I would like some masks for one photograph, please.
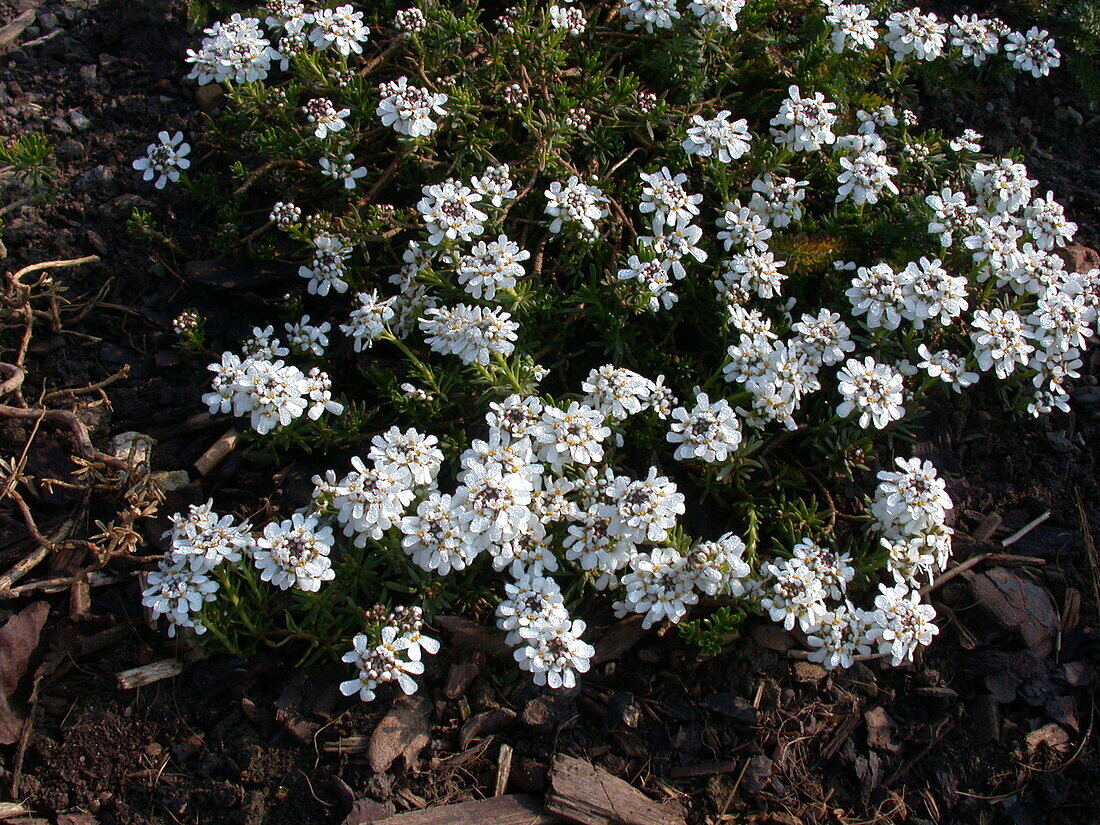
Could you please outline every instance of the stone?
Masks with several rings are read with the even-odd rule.
[[[204,112],[209,112],[216,108],[220,105],[225,96],[224,91],[220,85],[216,84],[210,84],[198,87],[195,93],[195,100],[200,110]]]
[[[48,124],[52,129],[63,134],[71,134],[73,129],[68,120],[61,116],[58,116],[51,119]]]
[[[89,130],[93,124],[83,113],[78,110],[72,110],[68,116],[69,120],[73,127],[79,132],[83,132]]]
[[[83,144],[78,140],[70,138],[62,142],[57,148],[56,153],[59,159],[64,160],[75,160],[85,156],[87,150]],[[67,122],[65,127],[68,128]]]
[[[43,33],[47,33],[57,28],[60,24],[58,16],[50,12],[45,12],[38,15],[38,24]]]

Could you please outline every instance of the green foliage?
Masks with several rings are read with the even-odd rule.
[[[739,634],[740,626],[748,614],[728,606],[721,606],[715,610],[706,618],[681,622],[678,626],[679,635],[688,643],[695,645],[703,656],[715,656],[721,653],[723,647],[736,639]]]
[[[48,160],[53,151],[45,135],[33,133],[10,139],[6,142],[0,142],[0,172],[10,172],[24,188],[34,193],[51,187],[56,176],[56,167]]]

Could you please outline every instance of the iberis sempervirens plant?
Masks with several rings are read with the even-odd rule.
[[[951,559],[952,505],[945,481],[928,461],[888,454],[891,434],[914,434],[919,413],[996,382],[1015,407],[1036,416],[1068,408],[1068,388],[1096,331],[1100,271],[1074,272],[1062,252],[1077,228],[1017,158],[986,153],[979,133],[922,130],[910,81],[965,73],[990,83],[1015,70],[1040,87],[1061,56],[1046,32],[961,13],[949,19],[891,3],[808,3],[779,0],[622,0],[616,5],[524,0],[494,19],[471,3],[314,3],[274,0],[257,13],[214,24],[187,57],[192,82],[224,86],[222,110],[192,131],[200,153],[165,131],[134,166],[158,187],[183,182],[221,218],[217,250],[280,263],[297,287],[271,284],[272,320],[222,344],[204,401],[211,413],[239,418],[261,445],[351,456],[313,479],[313,498],[268,524],[243,523],[205,503],[173,518],[169,551],[144,593],[153,614],[231,649],[298,638],[339,656],[357,672],[341,689],[369,701],[386,682],[410,693],[440,642],[422,633],[439,609],[496,620],[522,669],[550,688],[573,687],[594,656],[586,622],[639,614],[645,627],[680,623],[697,637],[709,612],[759,613],[802,635],[812,659],[832,669],[872,656],[900,665],[936,635],[935,611],[920,594]],[[193,309],[177,323],[195,351],[203,350],[201,317]],[[842,475],[866,486],[866,498],[840,495]]]

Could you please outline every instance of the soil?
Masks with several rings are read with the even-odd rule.
[[[915,451],[936,459],[956,503],[957,559],[997,553],[940,588],[932,599],[944,620],[940,638],[913,667],[890,669],[871,663],[834,675],[788,655],[798,640],[771,625],[753,623],[718,657],[702,658],[671,635],[633,634],[631,624],[596,631],[603,647],[622,643],[622,657],[598,665],[574,694],[546,695],[494,663],[491,652],[450,640],[423,682],[431,700],[431,740],[412,763],[376,772],[354,738],[370,734],[391,705],[387,698],[366,706],[337,695],[342,668],[328,663],[301,669],[281,656],[204,660],[177,677],[134,690],[119,690],[115,674],[168,656],[195,657],[144,624],[135,582],[94,589],[89,610],[71,611],[66,593],[47,597],[53,612],[46,631],[56,670],[42,680],[23,763],[15,746],[2,748],[4,792],[18,778],[19,798],[40,822],[76,825],[170,825],[174,823],[341,823],[360,799],[397,811],[490,795],[502,742],[515,748],[510,790],[541,793],[552,753],[581,755],[658,798],[680,797],[692,823],[727,821],[794,823],[914,822],[1078,825],[1100,821],[1100,756],[1094,736],[1100,623],[1093,532],[1100,524],[1100,358],[1093,348],[1072,413],[1037,422],[1011,422],[969,406],[933,417]],[[52,202],[23,207],[5,218],[6,268],[96,253],[100,263],[58,273],[75,307],[94,298],[92,310],[54,335],[36,335],[28,362],[28,386],[57,388],[99,381],[128,364],[130,376],[112,385],[93,434],[140,430],[161,438],[153,459],[158,470],[186,469],[228,426],[199,414],[205,364],[175,351],[170,319],[199,299],[216,324],[240,323],[241,307],[186,284],[183,260],[165,246],[131,234],[124,225],[134,206],[151,212],[157,225],[174,226],[190,217],[171,195],[140,190],[129,165],[158,129],[179,130],[200,118],[181,58],[189,41],[182,4],[173,0],[76,0],[36,5],[64,31],[50,40],[0,56],[0,134],[42,131],[56,146],[57,194]],[[1087,245],[1100,241],[1100,153],[1088,107],[1067,78],[1049,96],[1023,80],[1010,90],[958,105],[928,95],[923,120],[954,134],[967,124],[987,134],[992,149],[1021,146],[1031,171],[1066,204]],[[254,509],[300,493],[310,476],[305,466],[272,467],[256,457],[236,454],[209,476],[172,493],[162,513],[209,496]],[[28,546],[18,512],[0,502],[0,569],[7,569]],[[32,469],[39,473],[65,465],[66,436],[45,426],[34,440]],[[32,503],[43,527],[62,521],[75,505],[71,496],[43,494]],[[30,432],[9,426],[0,432],[5,454],[21,448]],[[0,0],[0,22],[15,19],[33,0]],[[1006,548],[1002,542],[1049,510],[1049,517]],[[137,563],[121,558],[108,571],[132,575]],[[48,34],[41,18],[23,42]],[[145,528],[155,549],[163,521]],[[1003,520],[995,533],[981,532],[994,514]],[[94,504],[81,525],[93,533]]]

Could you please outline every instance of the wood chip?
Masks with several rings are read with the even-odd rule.
[[[542,806],[533,797],[521,795],[508,795],[485,800],[471,801],[408,812],[376,821],[371,825],[563,825],[563,820],[542,810]]]
[[[133,689],[144,686],[179,675],[184,670],[184,664],[180,659],[168,658],[142,666],[117,673],[116,678],[119,687],[123,689]]]
[[[205,476],[212,472],[235,448],[240,439],[241,435],[234,427],[225,433],[195,461],[193,466],[200,475]]]
[[[402,696],[395,699],[390,709],[372,733],[368,748],[368,758],[372,769],[377,773],[385,772],[401,756],[407,766],[411,765],[430,741],[430,726],[429,721],[433,706],[430,699],[420,693],[409,696]]]
[[[550,776],[551,787],[546,799],[546,809],[583,825],[685,825],[685,817],[678,803],[658,804],[624,781],[582,759],[557,754],[552,765]]]
[[[504,795],[508,785],[511,770],[513,755],[513,748],[507,744],[501,744],[500,749],[498,754],[497,767],[494,784],[494,797],[500,797]]]

